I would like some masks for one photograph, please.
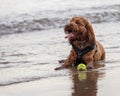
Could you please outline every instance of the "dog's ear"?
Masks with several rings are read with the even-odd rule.
[[[87,21],[87,23],[85,27],[86,27],[88,36],[88,41],[91,43],[89,44],[93,44],[95,41],[95,36],[94,31],[91,24]]]
[[[88,37],[87,35],[89,43],[92,44],[95,42],[95,36],[94,31],[91,24],[89,23],[87,19],[83,17],[79,17],[83,23],[87,31]]]

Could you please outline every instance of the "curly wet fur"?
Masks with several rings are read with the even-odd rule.
[[[82,60],[85,61],[86,65],[88,69],[90,68],[94,68],[94,62],[97,61],[105,59],[105,51],[102,45],[97,41],[96,40],[95,36],[94,31],[91,24],[90,24],[86,18],[80,16],[78,17],[73,17],[68,24],[65,25],[64,30],[66,34],[71,34],[69,33],[73,34],[73,35],[72,39],[69,39],[70,44],[72,44],[79,48],[79,49],[83,49],[88,46],[89,46],[94,43],[95,43],[95,48],[91,51],[82,56]],[[59,69],[67,67],[72,65],[75,61],[77,57],[77,56],[73,48],[72,48],[68,57],[63,64],[59,67],[55,68],[56,70]]]

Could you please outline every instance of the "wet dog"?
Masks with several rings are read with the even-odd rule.
[[[78,17],[73,17],[68,24],[65,25],[64,30],[66,35],[65,38],[68,39],[69,43],[71,44],[72,48],[68,57],[63,64],[59,67],[55,68],[55,70],[57,70],[71,66],[72,64],[77,65],[80,63],[85,63],[87,67],[87,69],[91,69],[94,68],[94,63],[95,61],[104,60],[105,58],[105,51],[103,47],[100,43],[101,42],[96,41],[96,40],[95,36],[94,31],[91,24],[90,24],[86,18],[80,16]]]

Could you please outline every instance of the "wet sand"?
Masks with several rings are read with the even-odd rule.
[[[120,78],[119,76],[120,72],[120,68],[113,68],[107,69],[107,70],[103,68],[104,69],[98,70],[100,71],[82,72],[77,73],[79,74],[74,74],[74,72],[72,76],[65,76],[50,78],[40,80],[18,84],[7,86],[0,87],[0,92],[1,96],[37,96],[118,96],[120,95],[119,91],[120,87]],[[78,75],[82,75],[78,77]]]
[[[77,72],[75,68],[71,67],[72,68],[56,71],[53,69],[58,66],[59,66],[58,61],[59,60],[65,58],[68,54],[70,47],[66,40],[64,40],[64,36],[63,29],[54,29],[45,31],[45,34],[42,34],[43,32],[25,33],[10,35],[2,36],[0,39],[3,42],[0,44],[1,48],[1,52],[6,50],[8,51],[7,56],[8,54],[11,56],[11,54],[15,56],[10,49],[15,51],[18,52],[24,52],[24,53],[21,57],[20,53],[16,58],[11,57],[11,58],[8,56],[0,58],[2,63],[2,58],[5,59],[9,60],[10,64],[1,66],[0,73],[0,79],[1,77],[0,84],[1,84],[0,89],[0,95],[3,96],[120,96],[119,90],[120,88],[120,75],[119,77],[120,71],[120,59],[119,61],[120,53],[120,26],[119,28],[120,22],[115,22],[117,23],[105,23],[93,25],[96,32],[96,38],[104,45],[106,52],[106,60],[104,61],[99,62],[100,66],[100,67],[93,70],[82,72]],[[27,61],[27,63],[19,62],[19,65],[18,62],[20,60]],[[11,46],[15,44],[17,45],[11,48]],[[17,37],[13,39],[10,41],[12,37]],[[14,59],[15,60],[16,60],[15,64],[13,64]],[[47,32],[47,36],[45,35]],[[15,43],[18,42],[20,43]],[[45,50],[44,52],[42,51]]]

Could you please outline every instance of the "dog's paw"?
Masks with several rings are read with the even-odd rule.
[[[62,69],[62,67],[57,67],[53,70],[58,70]]]
[[[87,67],[87,69],[94,69],[94,68],[93,64],[88,64]]]
[[[66,62],[64,61],[66,60],[60,60],[57,62],[62,63]]]

